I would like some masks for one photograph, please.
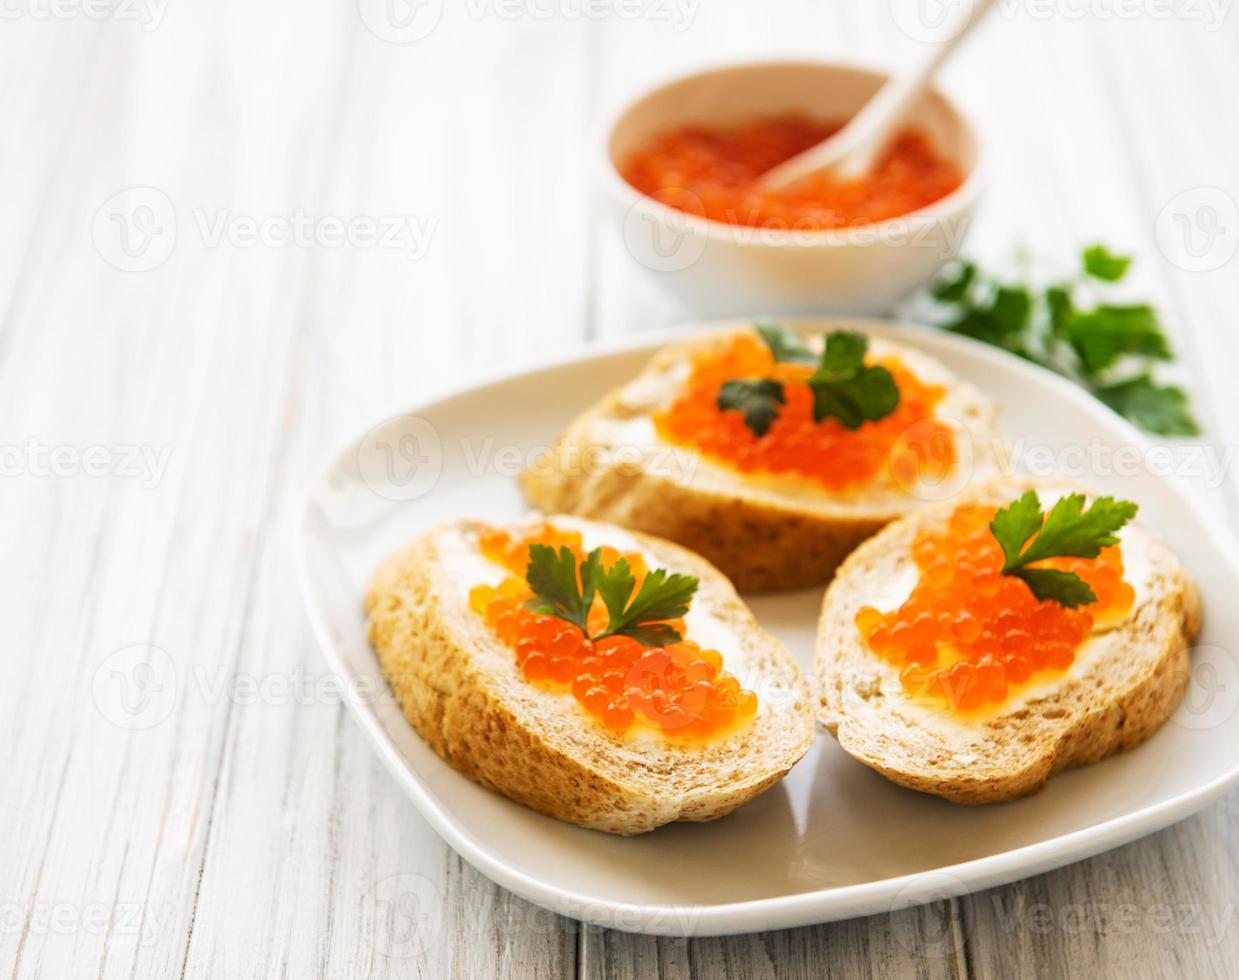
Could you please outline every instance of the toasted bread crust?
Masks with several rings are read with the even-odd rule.
[[[625,389],[611,392],[571,423],[548,453],[521,474],[519,482],[530,502],[545,511],[577,514],[666,538],[697,552],[717,567],[742,591],[776,591],[807,587],[828,580],[840,563],[858,544],[923,501],[911,495],[890,496],[880,501],[844,496],[782,494],[777,487],[758,488],[739,476],[713,472],[709,479],[694,478],[687,467],[658,465],[648,454],[639,464],[631,460],[605,461],[607,445],[599,439],[600,424],[629,421],[644,413],[625,400]],[[997,474],[995,425],[997,406],[975,389],[951,379],[949,413],[969,436],[969,467],[986,481]],[[698,350],[727,342],[735,330],[672,345],[658,352],[634,384],[667,376]],[[886,346],[945,375],[945,369],[924,355],[884,342]],[[677,451],[701,459],[694,451],[681,447]],[[594,465],[579,465],[581,460],[594,460]]]
[[[840,513],[825,515],[774,504],[745,495],[739,487],[733,492],[718,492],[693,486],[631,466],[608,467],[589,473],[547,466],[525,470],[518,479],[529,501],[544,511],[569,513],[609,522],[670,540],[703,556],[725,574],[739,590],[758,592],[797,589],[825,581],[855,547],[886,524],[892,515],[873,517]],[[591,421],[614,410],[614,394],[576,421],[562,437],[551,458],[566,452],[565,444],[589,446]]]
[[[581,730],[563,734],[561,720],[540,717],[521,696],[534,694],[531,684],[513,691],[514,659],[506,648],[496,647],[511,664],[512,677],[501,677],[479,654],[480,644],[499,644],[451,590],[458,584],[445,582],[433,532],[383,563],[366,595],[369,637],[407,719],[437,754],[464,775],[535,810],[588,827],[622,835],[639,834],[674,820],[706,821],[724,816],[777,782],[807,750],[813,739],[812,704],[808,688],[790,654],[761,630],[716,570],[669,544],[640,539],[669,564],[709,580],[708,601],[721,602],[729,621],[747,632],[747,642],[761,645],[764,669],[796,692],[789,714],[766,726],[764,736],[740,733],[709,749],[663,747],[648,752],[635,751],[582,716],[567,723]]]
[[[932,737],[899,702],[898,682],[890,683],[895,669],[863,649],[852,618],[865,599],[857,588],[868,577],[890,574],[892,550],[907,550],[917,529],[951,512],[956,502],[928,509],[890,525],[846,559],[826,594],[819,623],[816,670],[819,698],[819,719],[848,753],[900,785],[961,803],[976,804],[998,802],[1038,792],[1052,775],[1068,768],[1092,763],[1140,744],[1157,731],[1179,705],[1189,677],[1191,644],[1199,633],[1202,615],[1198,592],[1171,552],[1158,541],[1148,541],[1154,571],[1150,597],[1107,639],[1109,653],[1052,692],[987,720],[974,722],[975,731],[965,739]],[[1006,503],[1030,484],[1004,481],[974,494],[974,498]]]

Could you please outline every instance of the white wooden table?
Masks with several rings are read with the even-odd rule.
[[[330,690],[303,614],[290,564],[289,512],[323,452],[370,421],[465,378],[580,341],[669,324],[692,315],[656,292],[594,212],[589,175],[602,114],[654,77],[726,58],[826,54],[893,63],[917,50],[884,0],[629,0],[450,0],[408,11],[376,1],[12,0],[0,9],[0,465],[0,637],[0,970],[18,977],[625,976],[1014,975],[1019,969],[1101,976],[1221,974],[1233,969],[1239,940],[1239,798],[1234,793],[1179,826],[1091,861],[955,902],[828,926],[724,939],[662,940],[585,927],[535,908],[490,884],[445,848],[381,768]],[[1163,304],[1210,444],[1233,447],[1239,435],[1239,259],[1233,259],[1239,191],[1239,14],[1206,2],[1010,1],[961,54],[944,81],[980,119],[990,153],[993,186],[970,251],[998,257],[1021,240],[1064,258],[1095,237],[1138,253],[1137,285]],[[157,670],[131,678],[144,728],[116,724],[96,703],[139,645],[158,646]],[[442,914],[412,938],[374,909],[410,880],[442,897]],[[1202,493],[1233,530],[1239,506],[1232,481]]]

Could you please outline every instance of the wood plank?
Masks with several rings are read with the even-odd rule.
[[[1184,182],[1226,181],[1216,162],[1187,131],[1196,126],[1216,132],[1205,120],[1214,102],[1201,96],[1202,75],[1173,69],[1213,51],[1207,62],[1220,71],[1220,50],[1234,43],[1183,24],[1152,23],[1146,18],[1133,23],[1110,21],[1081,25],[1052,20],[1015,35],[1008,24],[998,25],[1012,36],[996,43],[988,71],[995,106],[1019,104],[1012,87],[1022,85],[1037,102],[1036,127],[1028,126],[1028,112],[986,120],[1013,150],[1002,163],[1009,183],[1021,187],[1029,214],[1053,218],[1029,223],[1031,239],[1043,250],[1063,253],[1098,237],[1138,256],[1131,288],[1167,312],[1167,327],[1183,361],[1176,373],[1187,385],[1212,441],[1226,445],[1234,413],[1216,411],[1235,399],[1233,385],[1219,385],[1217,365],[1235,358],[1237,341],[1212,327],[1210,311],[1233,303],[1234,273],[1188,274],[1171,266],[1157,246],[1156,213]],[[1237,942],[1233,918],[1234,864],[1229,858],[1238,796],[1233,792],[1195,818],[1125,848],[1055,872],[960,900],[971,972],[981,975],[1092,973],[1107,976],[1225,975]],[[1198,495],[1221,513],[1233,512],[1234,474],[1220,485],[1211,476],[1197,482]],[[1097,165],[1082,173],[1077,165],[1082,153]],[[1084,77],[1096,77],[1101,84],[1080,85]],[[1037,70],[1053,59],[1055,72]],[[1190,290],[1174,282],[1190,278]]]
[[[277,683],[324,674],[289,571],[285,515],[326,445],[384,410],[451,382],[462,370],[553,345],[582,331],[586,251],[570,239],[585,222],[579,201],[550,187],[501,202],[488,169],[443,171],[451,153],[486,162],[473,148],[427,151],[463,110],[484,125],[473,137],[507,160],[554,133],[575,153],[573,83],[544,96],[583,62],[545,59],[498,103],[485,85],[454,105],[435,88],[470,36],[445,38],[433,58],[389,48],[365,31],[350,7],[326,21],[291,3],[258,11],[185,11],[153,45],[108,28],[96,32],[97,59],[79,59],[86,98],[64,111],[65,148],[50,139],[39,171],[59,178],[25,248],[30,281],[76,288],[28,288],[7,305],[5,442],[137,442],[173,452],[169,473],[153,488],[101,481],[3,481],[5,538],[30,556],[93,554],[93,560],[46,566],[37,575],[58,585],[39,606],[23,608],[10,638],[46,656],[5,661],[6,691],[24,692],[2,722],[27,762],[5,780],[19,806],[4,809],[6,918],[0,966],[18,976],[362,973],[505,973],[528,961],[573,966],[576,925],[535,911],[464,870],[402,796],[330,696],[297,704]],[[204,220],[291,215],[299,208],[318,216],[457,218],[459,226],[436,236],[428,253],[252,247],[210,240]],[[117,187],[149,182],[173,199],[179,221],[176,249],[162,268],[136,275],[106,266],[86,235],[93,212]],[[152,642],[166,652],[168,671],[155,679],[178,698],[169,718],[147,730],[131,733],[93,710],[90,679],[122,646]],[[425,893],[447,902],[433,935],[408,934],[403,917]],[[524,61],[487,22],[478,42],[495,48],[495,71],[518,75]],[[540,253],[546,287],[532,302],[511,302],[529,278],[516,259]],[[44,50],[7,61],[19,77],[36,77]],[[519,126],[520,106],[544,102],[535,127]],[[22,569],[4,564],[12,596],[27,588]],[[230,684],[277,684],[257,701]],[[507,925],[543,921],[542,932]],[[466,268],[490,283],[477,291]]]
[[[602,111],[659,74],[711,61],[811,50],[890,60],[915,50],[881,4],[697,4],[686,21],[516,17],[451,8],[428,39],[388,45],[365,28],[351,3],[327,11],[281,2],[172,8],[155,32],[123,23],[6,21],[0,77],[11,97],[0,114],[7,194],[0,196],[0,445],[62,446],[74,460],[97,444],[115,464],[132,447],[167,467],[105,478],[25,474],[0,481],[0,539],[19,560],[0,563],[8,651],[0,660],[0,727],[10,748],[0,807],[0,971],[14,976],[405,975],[761,976],[1018,974],[1022,971],[1225,975],[1235,954],[1236,793],[1183,824],[1106,856],[968,899],[833,925],[717,939],[666,940],[586,927],[528,904],[490,883],[448,850],[393,785],[330,692],[299,700],[282,687],[324,675],[289,572],[286,516],[323,450],[358,427],[454,381],[591,336],[614,336],[691,317],[660,294],[599,223],[588,175]],[[1138,284],[1174,312],[1170,324],[1212,443],[1235,443],[1235,259],[1198,272],[1159,259],[1156,214],[1190,186],[1230,186],[1239,135],[1218,123],[1218,95],[1239,89],[1234,23],[1212,33],[1187,23],[1034,21],[1018,17],[989,24],[948,76],[992,136],[995,184],[972,244],[989,256],[1020,235],[1059,255],[1098,235],[1139,249]],[[299,209],[319,218],[409,218],[422,238],[400,249],[247,246],[211,239],[212,221],[292,215]],[[134,183],[165,193],[177,212],[177,245],[165,264],[147,273],[109,267],[89,235],[99,205]],[[149,727],[135,730],[114,685],[135,681],[133,646],[151,658]],[[1239,504],[1233,479],[1210,498],[1235,527]]]
[[[681,939],[632,935],[590,926],[584,928],[579,975],[584,978],[631,978],[655,976],[669,980],[780,978],[814,978],[826,975],[930,978],[967,976],[958,906],[953,902],[939,902],[923,907],[837,923],[794,929],[724,937]]]
[[[1239,924],[1235,920],[1234,884],[1239,872],[1234,856],[1237,797],[1233,794],[1198,816],[1134,844],[1060,870],[970,897],[964,904],[970,968],[978,976],[1009,976],[1035,968],[1039,974],[1060,976],[1223,977],[1231,975],[1239,940]]]

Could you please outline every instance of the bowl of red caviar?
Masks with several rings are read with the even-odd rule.
[[[771,62],[724,67],[681,77],[647,92],[621,110],[607,129],[603,169],[605,191],[628,253],[696,312],[717,316],[763,313],[816,314],[882,314],[930,279],[956,254],[970,226],[981,187],[980,145],[974,128],[959,109],[939,91],[929,91],[903,129],[884,148],[867,174],[849,180],[819,173],[777,192],[760,186],[762,173],[835,133],[889,77],[880,70],[834,63]]]

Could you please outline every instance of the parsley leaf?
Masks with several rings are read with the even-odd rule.
[[[1050,328],[1055,337],[1065,336],[1069,324],[1075,313],[1071,293],[1068,287],[1060,286],[1053,286],[1045,289],[1045,301],[1048,309]]]
[[[1126,273],[1132,261],[1130,257],[1114,255],[1103,244],[1097,244],[1084,250],[1082,258],[1084,271],[1089,275],[1108,282],[1115,282],[1121,280]]]
[[[557,616],[587,632],[587,617],[598,585],[601,551],[595,548],[580,564],[580,583],[574,553],[568,547],[561,547],[558,553],[552,547],[541,544],[531,544],[526,578],[535,596],[526,601],[526,607],[538,613]]]
[[[976,277],[977,267],[973,262],[964,261],[955,264],[948,275],[935,284],[932,289],[932,294],[935,299],[946,302],[958,302],[964,299],[970,286]]]
[[[1118,544],[1116,532],[1135,516],[1138,506],[1130,501],[1117,501],[1111,497],[1099,497],[1084,511],[1084,494],[1065,495],[1056,502],[1037,535],[1020,557],[1022,564],[1052,557],[1068,557],[1097,558],[1102,547]],[[1040,508],[1034,491],[1033,501]]]
[[[1097,601],[1097,596],[1087,582],[1076,574],[1049,568],[1023,568],[1014,574],[1025,582],[1038,600],[1048,600],[1055,601],[1066,608],[1075,608],[1082,605],[1087,605]]]
[[[698,586],[698,581],[695,577],[654,569],[647,574],[636,596],[632,598],[635,580],[625,559],[619,558],[599,583],[599,591],[610,616],[606,630],[596,638],[613,635],[624,635],[632,637],[647,645],[661,645],[677,642],[682,638],[677,631],[662,620],[676,619],[686,614],[690,602]]]
[[[1043,519],[1039,500],[1035,492],[1030,490],[1006,508],[998,510],[990,526],[993,535],[1001,547],[1005,558],[1004,569],[1017,561],[1024,543],[1040,529]]]
[[[899,402],[899,390],[889,370],[881,366],[866,366],[863,361],[869,342],[863,334],[839,330],[826,336],[820,358],[813,354],[799,335],[777,324],[757,324],[756,329],[778,362],[817,364],[817,369],[807,380],[814,399],[814,422],[836,417],[847,429],[857,429],[865,422],[880,419],[891,413]],[[720,388],[715,404],[722,410],[737,410],[743,412],[746,425],[760,438],[767,433],[786,401],[783,383],[770,379],[739,379],[725,382]]]
[[[626,559],[617,559],[609,569],[602,570],[600,549],[593,549],[578,565],[573,552],[565,546],[559,550],[540,544],[532,544],[525,578],[535,595],[524,603],[531,611],[560,618],[576,626],[593,640],[613,635],[629,636],[648,646],[680,642],[681,634],[663,620],[677,619],[685,615],[698,586],[698,580],[694,577],[658,569],[648,572],[634,598],[635,578]],[[608,626],[601,633],[590,636],[587,619],[596,594],[601,597],[609,615]]]
[[[1116,532],[1135,516],[1137,505],[1128,501],[1117,501],[1111,497],[1097,498],[1085,511],[1083,494],[1071,494],[1057,500],[1048,517],[1044,517],[1036,491],[1030,490],[1010,505],[998,511],[990,525],[991,532],[1005,555],[1001,574],[1018,577],[1026,583],[1037,599],[1054,601],[1068,608],[1095,602],[1097,597],[1087,583],[1076,574],[1054,569],[1028,567],[1034,562],[1056,557],[1096,558],[1103,547],[1118,543]]]
[[[1190,412],[1186,393],[1178,386],[1158,386],[1147,373],[1122,382],[1097,389],[1096,395],[1112,409],[1147,431],[1165,436],[1186,436],[1199,435],[1200,429]]]
[[[1109,302],[1108,285],[1124,278],[1132,259],[1114,253],[1101,244],[1082,250],[1079,271],[1073,280],[1051,282],[1048,286],[1003,282],[969,262],[954,262],[920,302],[920,311],[913,307],[910,315],[1031,360],[1075,382],[1141,428],[1159,435],[1198,435],[1185,392],[1176,387],[1158,385],[1150,372],[1155,362],[1173,360],[1173,354],[1156,312],[1149,304]]]
[[[863,334],[839,331],[827,336],[819,367],[807,380],[814,397],[814,421],[820,422],[829,417],[837,418],[847,429],[858,429],[863,422],[880,419],[891,413],[899,403],[899,390],[889,370],[881,366],[865,366],[863,362],[868,342]]]
[[[868,345],[867,337],[862,334],[846,331],[838,331],[828,335],[825,340],[816,375],[834,380],[855,374],[863,365],[863,361]]]
[[[808,364],[815,364],[818,359],[809,348],[800,334],[777,323],[766,322],[755,324],[755,329],[769,349],[776,362]]]
[[[993,292],[992,299],[985,305],[965,309],[958,318],[946,327],[951,331],[1018,353],[1022,353],[1021,333],[1027,326],[1032,304],[1028,291],[1017,287],[999,286]]]
[[[758,436],[764,436],[779,414],[779,407],[786,402],[783,386],[780,382],[772,380],[732,380],[722,384],[717,397],[717,407],[722,410],[738,410],[743,412],[746,425]]]
[[[1000,286],[994,296],[991,312],[997,327],[1004,336],[1019,334],[1027,327],[1032,307],[1031,291],[1021,286]]]
[[[1086,372],[1096,373],[1112,365],[1121,355],[1133,354],[1160,360],[1172,359],[1172,355],[1154,309],[1145,304],[1122,306],[1101,304],[1091,311],[1073,314],[1068,318],[1065,328],[1065,335],[1078,354]]]

